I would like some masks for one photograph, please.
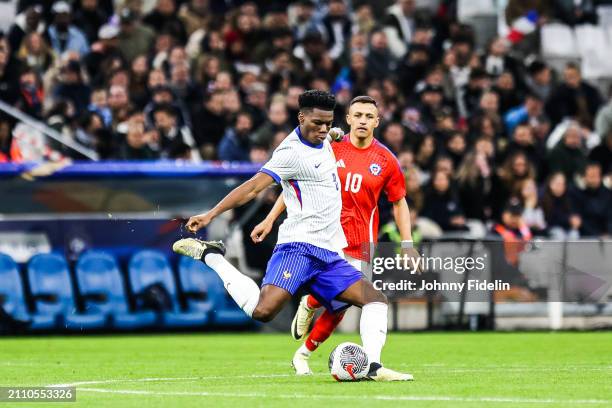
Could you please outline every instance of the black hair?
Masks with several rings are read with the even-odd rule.
[[[349,106],[349,107],[356,103],[367,103],[372,104],[376,107],[377,107],[377,103],[375,99],[369,96],[365,95],[361,95],[354,98],[350,101]]]
[[[176,110],[172,105],[167,103],[163,103],[156,106],[154,108],[152,112],[154,116],[157,112],[163,112],[170,116],[175,117],[175,118],[178,116]]]
[[[336,104],[335,96],[328,92],[319,90],[312,89],[306,91],[300,95],[298,100],[300,111],[311,110],[317,108],[326,111],[334,111]]]

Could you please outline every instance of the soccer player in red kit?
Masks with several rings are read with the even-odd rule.
[[[380,194],[384,191],[389,201],[393,203],[393,214],[401,236],[403,250],[413,257],[419,257],[418,253],[412,247],[410,215],[405,198],[405,180],[397,159],[387,148],[374,138],[374,129],[380,124],[376,101],[368,96],[358,96],[351,101],[346,119],[350,129],[349,135],[343,137],[336,143],[332,143],[342,190],[342,201],[341,224],[348,246],[339,250],[350,264],[363,272],[369,269],[367,264],[370,260],[370,247],[377,242],[379,217],[377,205]],[[312,374],[308,362],[311,353],[330,336],[344,316],[344,311],[333,313],[327,310],[316,321],[312,330],[301,347],[296,351],[292,363],[298,375]],[[292,336],[297,340],[302,340],[306,335],[315,312],[321,305],[311,294],[302,298],[291,328]],[[261,242],[270,231],[274,221],[285,209],[281,196],[264,221],[255,227],[251,235],[254,242]]]

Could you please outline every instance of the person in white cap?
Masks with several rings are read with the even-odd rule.
[[[75,26],[71,24],[71,7],[66,1],[58,1],[53,4],[52,9],[54,17],[53,24],[49,25],[48,34],[50,43],[55,52],[60,55],[67,51],[76,51],[82,56],[86,55],[89,51],[89,45],[84,33]]]

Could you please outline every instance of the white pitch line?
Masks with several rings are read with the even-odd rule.
[[[354,400],[356,395],[345,395],[285,394],[249,393],[205,392],[185,392],[133,390],[113,390],[98,388],[77,388],[77,391],[86,392],[132,395],[173,396],[190,396],[213,397],[244,398],[268,398],[291,399],[321,399]],[[360,395],[358,399],[365,399],[389,401],[432,401],[465,402],[511,403],[558,404],[562,403],[569,404],[611,404],[611,400],[588,399],[578,400],[544,399],[516,398],[494,397],[465,397],[443,396],[404,396],[382,395]]]
[[[45,385],[48,387],[77,387],[83,385],[98,385],[118,383],[141,382],[151,382],[174,381],[191,381],[204,380],[227,379],[247,379],[270,378],[295,377],[295,374],[277,374],[261,375],[256,374],[252,375],[230,376],[212,376],[190,377],[154,378],[126,379],[117,379],[95,380],[81,381],[69,383]],[[313,375],[317,376],[327,376],[328,374],[317,373]]]

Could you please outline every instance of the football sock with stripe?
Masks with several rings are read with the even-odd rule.
[[[307,349],[312,352],[317,349],[319,345],[329,338],[344,316],[344,312],[338,313],[332,313],[326,310],[315,322],[312,330],[304,344]]]

